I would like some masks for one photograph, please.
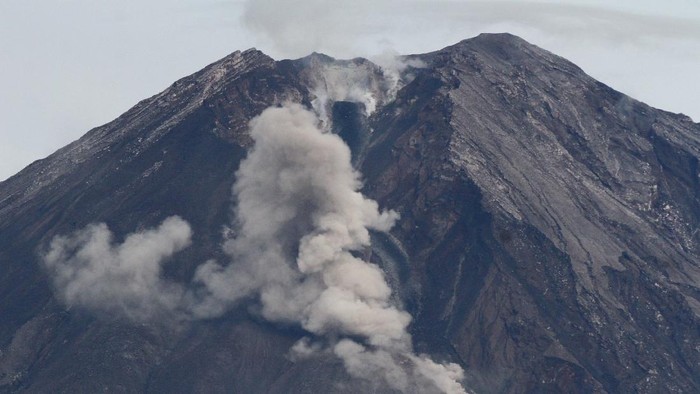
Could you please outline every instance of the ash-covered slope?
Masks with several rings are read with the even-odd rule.
[[[120,237],[177,214],[189,222],[194,232],[192,244],[165,265],[167,278],[187,284],[199,264],[221,256],[222,228],[231,221],[235,172],[251,145],[247,122],[268,107],[294,101],[312,109],[353,148],[353,161],[365,176],[364,193],[402,216],[390,234],[374,233],[370,259],[383,267],[397,295],[414,320],[409,328],[417,352],[460,363],[466,372],[465,386],[479,392],[697,392],[700,388],[700,266],[700,126],[686,117],[650,108],[590,78],[574,65],[516,37],[505,35],[483,35],[431,54],[406,57],[401,68],[384,70],[365,60],[339,61],[315,54],[301,60],[276,62],[258,51],[237,52],[183,80],[51,156],[33,164],[0,186],[0,391],[55,392],[125,391],[130,392],[351,392],[389,389],[350,377],[339,360],[328,353],[295,362],[287,356],[291,346],[306,333],[296,326],[270,324],[246,303],[218,318],[177,324],[165,316],[139,323],[58,303],[40,259],[51,238],[103,221]]]
[[[417,313],[416,331],[427,337],[445,335],[484,391],[522,391],[697,392],[700,374],[698,285],[700,281],[700,172],[700,126],[686,117],[659,111],[633,100],[588,77],[574,65],[511,35],[485,35],[421,57],[430,66],[376,117],[375,135],[363,167],[370,195],[402,212],[401,229],[393,232],[411,257],[411,278],[420,284],[414,297]]]

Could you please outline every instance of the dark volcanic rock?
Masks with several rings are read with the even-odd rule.
[[[297,61],[275,61],[255,50],[237,52],[138,104],[119,118],[29,167],[0,185],[0,391],[55,392],[356,392],[374,389],[350,380],[338,360],[328,357],[293,363],[286,356],[291,345],[304,334],[297,329],[264,324],[243,306],[221,318],[185,325],[135,324],[65,308],[53,298],[49,279],[39,264],[38,253],[54,235],[67,233],[94,222],[106,222],[120,237],[177,213],[192,224],[194,243],[166,266],[169,278],[188,282],[196,266],[220,252],[221,227],[230,222],[234,174],[251,143],[246,123],[268,106],[291,101],[314,107],[317,86],[320,68],[352,69],[352,76],[375,94],[377,110],[367,118],[365,104],[334,96],[326,107],[334,129],[353,149],[353,158],[365,177],[365,193],[402,216],[390,235],[374,235],[373,259],[383,265],[397,293],[414,317],[411,331],[417,351],[460,362],[468,374],[467,385],[479,392],[700,392],[700,125],[683,116],[648,107],[596,81],[569,62],[511,35],[482,35],[430,54],[411,56],[424,62],[393,98],[378,68],[365,60],[338,61],[316,54]]]
[[[700,370],[698,310],[700,198],[698,159],[700,155],[700,126],[684,117],[649,108],[590,78],[574,65],[511,35],[483,35],[421,58],[430,65],[375,117],[377,133],[371,143],[364,166],[369,194],[402,213],[402,221],[393,233],[407,250],[422,288],[413,303],[417,338],[429,343],[436,338],[448,338],[444,346],[453,346],[474,380],[474,387],[488,392],[597,391],[620,392],[698,391]]]

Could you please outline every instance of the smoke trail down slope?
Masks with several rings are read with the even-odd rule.
[[[359,192],[361,185],[359,173],[352,168],[350,150],[339,137],[322,131],[317,116],[298,105],[290,105],[282,108],[269,108],[251,122],[251,135],[256,144],[240,167],[233,190],[238,200],[235,213],[238,220],[237,235],[224,245],[233,263],[224,267],[211,261],[197,269],[196,280],[205,286],[209,294],[194,312],[200,317],[215,316],[242,298],[254,294],[259,294],[262,315],[270,321],[300,324],[307,331],[333,343],[333,338],[348,336],[362,339],[364,345],[350,339],[343,339],[332,345],[333,352],[342,359],[349,373],[370,380],[379,379],[401,391],[464,393],[458,381],[462,378],[462,369],[454,364],[443,365],[413,354],[407,327],[412,317],[390,302],[391,291],[379,267],[352,254],[370,245],[369,229],[388,231],[399,216],[393,211],[380,212],[376,202],[366,198]],[[309,356],[319,349],[306,339],[294,346],[298,356]]]
[[[159,227],[128,235],[122,244],[114,245],[112,233],[104,223],[91,225],[68,236],[57,236],[51,241],[48,252],[43,256],[43,263],[50,273],[58,296],[67,306],[78,306],[94,312],[108,312],[139,321],[145,320],[163,311],[174,311],[179,307],[184,293],[183,286],[161,279],[162,264],[174,254],[190,245],[192,233],[189,224],[177,216],[166,218]]]
[[[460,382],[464,374],[458,365],[436,363],[426,356],[413,354],[410,334],[406,331],[412,317],[391,302],[391,290],[380,267],[356,256],[370,244],[369,229],[387,232],[399,217],[394,211],[380,211],[377,203],[361,194],[360,174],[352,168],[350,150],[339,136],[321,131],[321,120],[312,112],[295,104],[280,108],[269,108],[251,122],[251,136],[256,143],[240,166],[233,189],[237,202],[235,209],[235,236],[225,241],[223,247],[231,262],[223,265],[211,260],[198,267],[191,288],[161,278],[161,263],[190,244],[191,232],[189,225],[178,217],[167,218],[158,228],[130,234],[122,244],[114,245],[112,234],[105,224],[92,225],[68,237],[55,237],[43,262],[52,275],[59,297],[68,305],[77,305],[94,312],[114,312],[136,321],[146,321],[163,313],[177,312],[177,316],[192,319],[203,319],[222,315],[245,298],[259,300],[261,316],[270,321],[299,325],[317,339],[304,338],[291,349],[293,360],[330,352],[341,358],[349,374],[407,392],[430,393],[434,392],[463,393]]]

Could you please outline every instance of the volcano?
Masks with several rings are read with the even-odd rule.
[[[295,105],[317,116],[319,129],[341,138],[349,148],[352,165],[362,176],[362,194],[399,217],[388,231],[370,230],[371,241],[351,254],[378,266],[391,290],[391,303],[412,316],[408,329],[414,354],[462,367],[464,390],[480,393],[700,392],[700,125],[686,116],[652,108],[593,79],[572,63],[510,34],[484,34],[432,53],[399,57],[397,65],[381,67],[365,59],[339,60],[315,53],[301,59],[276,61],[258,50],[238,51],[177,82],[164,91],[137,104],[126,113],[0,183],[0,392],[208,392],[284,393],[431,392],[421,386],[402,388],[356,375],[336,354],[322,349],[302,359],[289,353],[305,337],[323,346],[339,338],[317,337],[303,326],[266,319],[256,295],[232,304],[216,315],[182,320],[159,312],[137,320],[112,309],[100,309],[67,300],[44,261],[52,241],[102,222],[118,244],[134,232],[155,228],[172,215],[182,218],[192,230],[191,240],[163,263],[162,280],[188,287],[204,262],[229,260],[224,243],[237,220],[239,198],[231,187],[239,181],[241,165],[257,144],[249,123],[267,109]]]

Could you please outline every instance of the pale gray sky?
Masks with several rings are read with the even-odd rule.
[[[482,32],[511,32],[575,62],[594,77],[631,96],[661,109],[685,113],[700,122],[700,2],[696,0],[619,0],[612,2],[603,0],[523,1],[489,1],[351,0],[242,1],[208,0],[0,0],[0,180],[5,179],[36,159],[42,158],[94,127],[110,121],[142,99],[155,94],[179,78],[197,70],[235,50],[256,47],[276,58],[303,56],[314,50],[339,57],[372,56],[388,49],[412,54],[435,50]]]

